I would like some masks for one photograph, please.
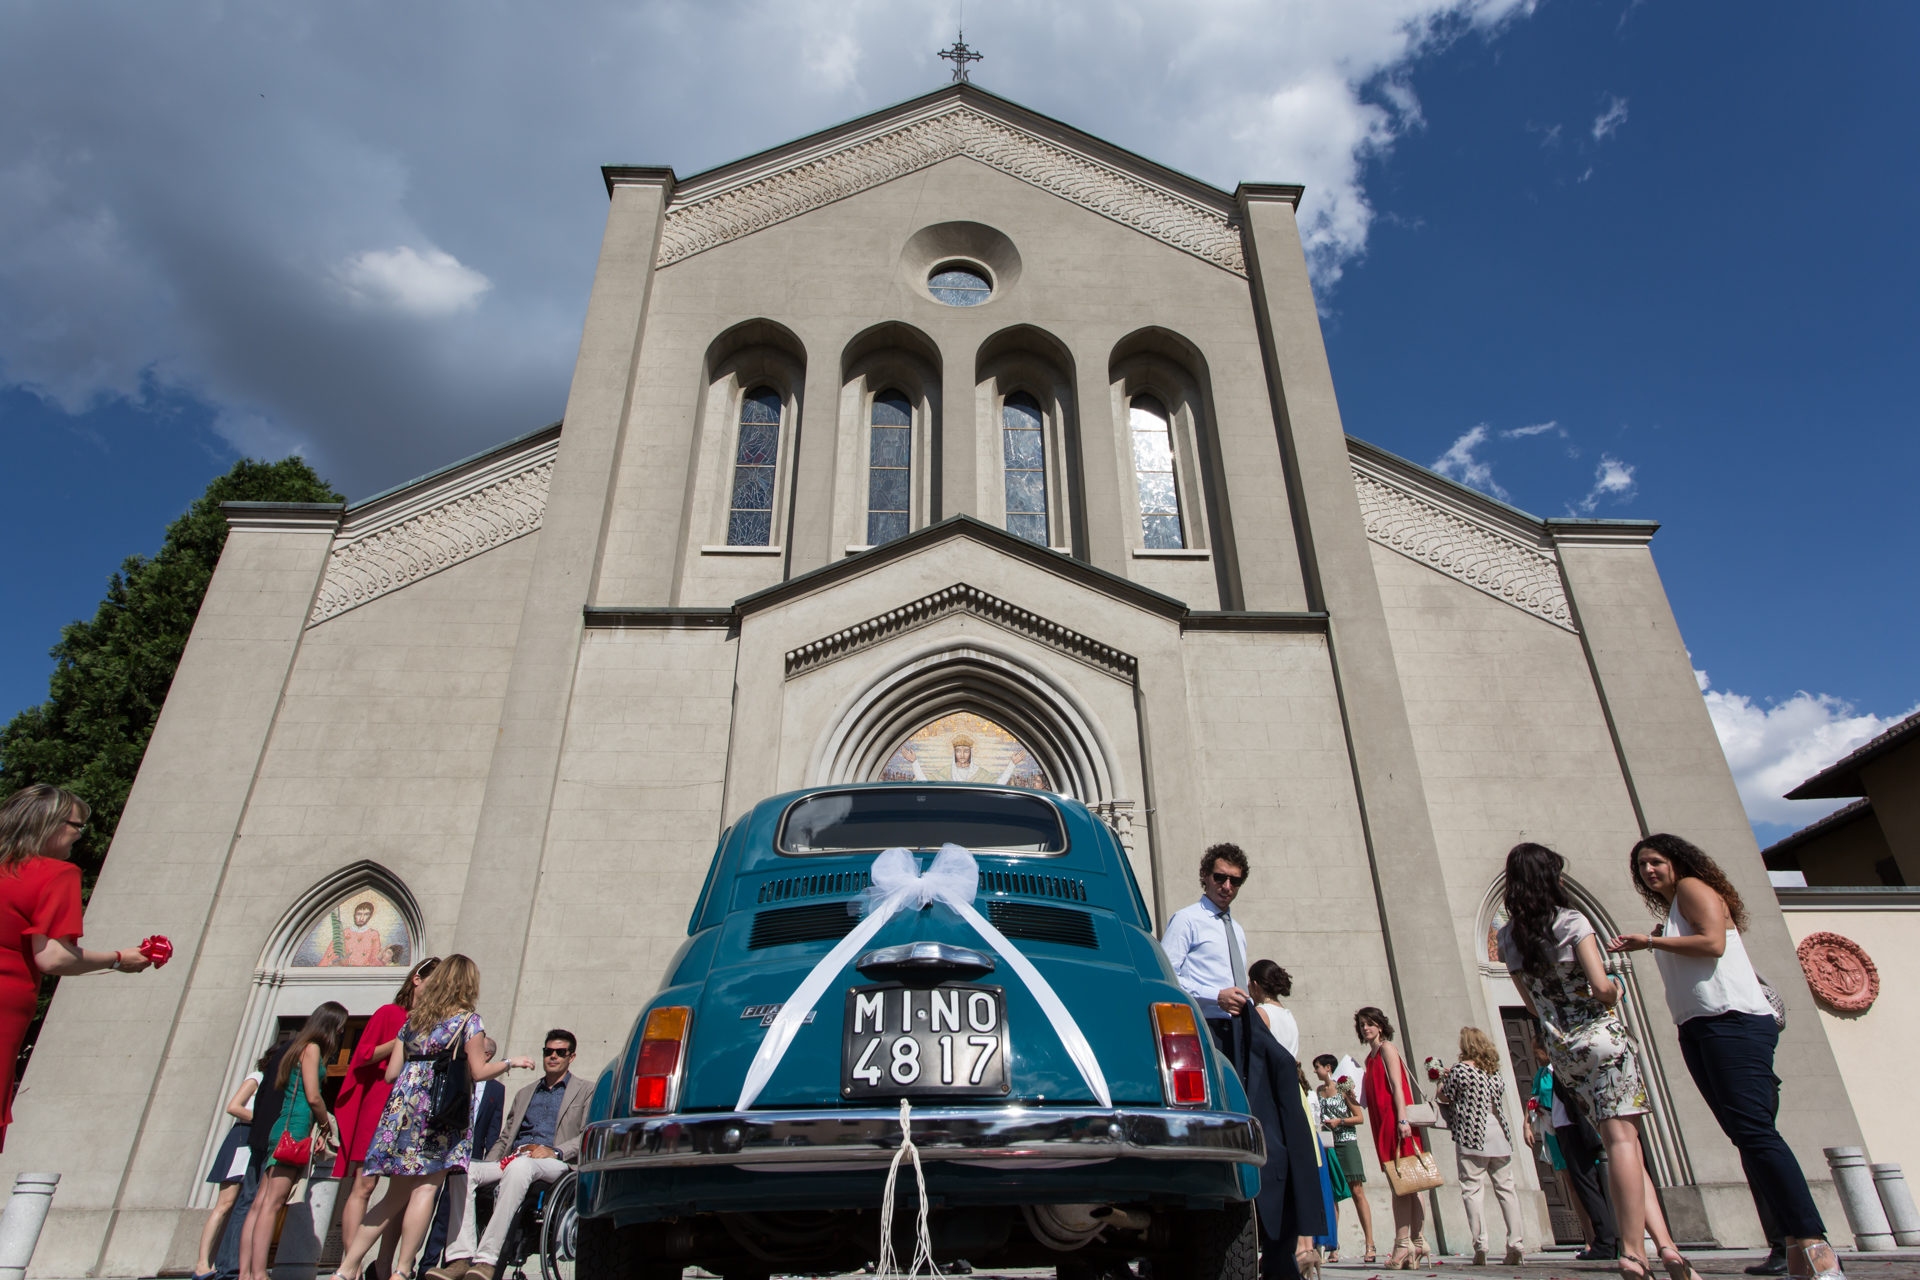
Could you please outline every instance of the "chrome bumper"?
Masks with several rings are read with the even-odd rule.
[[[1250,1116],[1226,1112],[1112,1109],[926,1107],[911,1112],[912,1137],[923,1159],[954,1161],[1095,1161],[1121,1159],[1265,1163],[1264,1139],[1259,1124]],[[800,1164],[884,1165],[900,1150],[901,1120],[897,1110],[836,1109],[828,1110],[681,1114],[602,1121],[588,1125],[582,1137],[580,1170],[594,1172],[713,1165],[760,1166]]]

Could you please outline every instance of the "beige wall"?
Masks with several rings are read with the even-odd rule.
[[[1903,1103],[1902,1081],[1909,1078],[1920,1059],[1920,978],[1920,905],[1848,906],[1831,902],[1827,905],[1787,904],[1783,917],[1796,945],[1814,932],[1833,932],[1853,940],[1872,958],[1880,976],[1880,996],[1864,1013],[1838,1013],[1807,998],[1796,1017],[1818,1023],[1831,1047],[1843,1089],[1834,1091],[1850,1102],[1871,1162],[1899,1162],[1911,1179],[1920,1174],[1920,1115]],[[1792,983],[1796,995],[1809,996],[1803,981]],[[1788,1097],[1782,1109],[1795,1103]]]

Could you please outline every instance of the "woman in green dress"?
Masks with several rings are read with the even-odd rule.
[[[1339,1062],[1329,1053],[1314,1058],[1313,1066],[1320,1083],[1315,1092],[1321,1128],[1332,1135],[1331,1157],[1349,1191],[1365,1240],[1364,1264],[1373,1265],[1377,1258],[1370,1207],[1364,1189],[1365,1175],[1358,1137],[1358,1127],[1363,1121],[1361,1109],[1353,1096],[1350,1082],[1333,1078]]]
[[[262,1172],[262,1180],[243,1227],[240,1257],[240,1280],[269,1280],[268,1258],[281,1211],[297,1181],[307,1176],[310,1163],[332,1145],[333,1121],[321,1091],[329,1061],[337,1054],[350,1016],[345,1006],[329,1000],[317,1007],[276,1064],[276,1082],[285,1091],[282,1105],[267,1138],[268,1163]],[[296,1162],[280,1158],[282,1139],[296,1145],[312,1139],[305,1159]]]

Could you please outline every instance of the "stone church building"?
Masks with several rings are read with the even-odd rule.
[[[1645,831],[1683,832],[1726,863],[1756,916],[1748,945],[1767,975],[1792,974],[1795,956],[1649,551],[1654,523],[1534,518],[1345,433],[1295,220],[1301,187],[1253,182],[1222,191],[964,83],[685,179],[664,168],[607,168],[608,218],[563,421],[347,508],[242,504],[87,915],[90,939],[169,934],[179,949],[164,972],[64,983],[25,1080],[3,1172],[53,1167],[63,1176],[33,1270],[44,1276],[142,1276],[191,1263],[226,1099],[279,1029],[330,997],[370,1014],[418,956],[465,951],[482,966],[481,1012],[505,1053],[529,1053],[549,1026],[574,1029],[589,1074],[613,1053],[679,943],[719,833],[760,797],[813,783],[954,775],[1049,787],[1092,804],[1120,830],[1159,919],[1195,899],[1198,851],[1232,839],[1254,863],[1239,909],[1253,951],[1290,969],[1305,1053],[1354,1053],[1353,1010],[1386,1007],[1411,1058],[1452,1058],[1461,1025],[1497,1028],[1524,1054],[1518,994],[1488,955],[1506,849],[1524,837],[1561,849],[1602,933],[1647,921],[1626,870],[1629,845]],[[1759,1231],[1737,1159],[1688,1079],[1650,960],[1621,967],[1653,1079],[1649,1158],[1682,1239],[1754,1244]],[[1820,1148],[1861,1140],[1806,989],[1795,981],[1780,1058],[1784,1129],[1842,1233]],[[1563,1189],[1522,1159],[1539,1237],[1579,1235]],[[1451,1185],[1435,1197],[1452,1248],[1466,1239]]]

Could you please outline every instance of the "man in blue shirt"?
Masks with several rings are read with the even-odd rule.
[[[1181,986],[1195,998],[1217,1043],[1226,1051],[1231,1018],[1249,1007],[1245,930],[1232,918],[1231,907],[1248,876],[1249,863],[1242,849],[1233,843],[1221,843],[1209,847],[1201,859],[1199,877],[1202,895],[1197,902],[1173,914],[1161,942]]]
[[[456,1222],[443,1265],[426,1273],[428,1280],[492,1280],[506,1236],[533,1183],[557,1181],[577,1158],[593,1086],[570,1072],[578,1041],[571,1032],[555,1028],[545,1036],[543,1078],[523,1087],[516,1095],[498,1139],[482,1159],[477,1153],[468,1171],[464,1211],[456,1204]],[[497,1185],[494,1209],[476,1243],[474,1189],[486,1185]]]

